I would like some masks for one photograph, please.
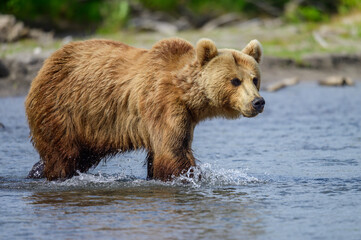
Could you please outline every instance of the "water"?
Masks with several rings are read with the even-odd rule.
[[[264,113],[253,119],[242,118],[234,121],[217,119],[200,124],[196,129],[193,147],[202,172],[201,180],[184,184],[181,178],[169,183],[145,180],[146,172],[144,164],[145,153],[140,152],[118,156],[88,173],[63,182],[48,182],[44,180],[29,180],[25,178],[32,165],[38,160],[38,155],[29,142],[23,104],[24,98],[0,98],[0,121],[7,127],[0,130],[0,239],[221,239],[361,239],[361,120],[361,86],[340,88],[319,87],[314,84],[302,84],[276,93],[261,93],[267,102]]]

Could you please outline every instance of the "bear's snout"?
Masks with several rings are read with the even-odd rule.
[[[261,113],[262,112],[264,108],[265,102],[264,98],[260,97],[255,98],[252,102],[252,105],[255,110],[259,113]]]

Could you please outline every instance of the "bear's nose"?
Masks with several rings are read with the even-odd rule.
[[[265,104],[265,100],[261,97],[259,97],[255,98],[252,102],[252,104],[253,108],[259,112],[261,112],[263,109]]]

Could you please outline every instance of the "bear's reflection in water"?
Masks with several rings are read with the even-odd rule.
[[[111,229],[116,237],[130,237],[134,238],[147,236],[151,239],[159,239],[174,238],[177,234],[191,237],[196,233],[205,237],[216,237],[220,239],[231,236],[241,231],[243,236],[254,237],[264,233],[262,220],[259,211],[256,206],[260,203],[251,198],[247,193],[233,187],[216,189],[188,189],[187,186],[183,187],[149,185],[145,187],[124,187],[105,190],[97,189],[91,190],[87,189],[70,191],[48,192],[37,192],[25,199],[33,206],[34,211],[41,219],[48,215],[55,216],[59,221],[59,228],[66,228],[68,233],[75,232],[81,230],[88,232],[89,236],[95,236],[94,232],[107,231],[108,236]],[[229,204],[219,204],[225,201]],[[214,227],[219,228],[215,233]],[[235,219],[240,222],[235,224]]]

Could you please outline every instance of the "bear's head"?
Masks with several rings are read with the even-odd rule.
[[[203,88],[215,115],[220,115],[229,118],[236,118],[242,115],[246,117],[253,117],[262,112],[266,101],[260,96],[259,91],[261,80],[259,65],[261,59],[262,51],[261,45],[257,40],[253,40],[241,51],[230,49],[217,49],[214,43],[208,39],[202,39],[198,41],[196,48],[197,60],[201,68],[201,72],[200,83]]]

